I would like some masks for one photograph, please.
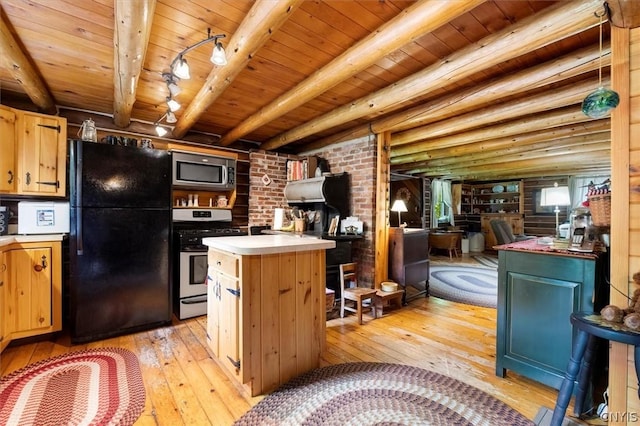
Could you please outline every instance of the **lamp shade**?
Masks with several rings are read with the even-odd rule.
[[[399,199],[397,200],[395,200],[391,208],[391,211],[400,212],[406,212],[408,211],[406,205],[403,200]]]
[[[566,206],[570,204],[570,198],[569,191],[567,186],[555,186],[548,188],[542,188],[541,195],[540,206]]]

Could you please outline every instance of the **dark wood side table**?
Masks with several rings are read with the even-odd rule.
[[[590,313],[580,312],[570,314],[570,322],[577,330],[577,336],[573,347],[572,354],[568,363],[566,373],[561,386],[551,422],[551,426],[561,426],[563,419],[573,391],[574,383],[579,371],[578,386],[576,393],[574,408],[574,415],[579,416],[581,413],[588,386],[593,355],[599,339],[605,339],[611,341],[628,344],[635,347],[634,358],[636,373],[639,383],[640,381],[640,333],[628,329],[621,324],[612,324],[601,319],[600,315]]]
[[[404,306],[409,301],[407,298],[406,287],[410,286],[420,289],[417,293],[413,294],[411,298],[417,297],[423,294],[428,297],[429,269],[429,242],[428,240],[429,230],[420,228],[398,228],[390,227],[389,232],[389,279],[397,283],[403,288],[404,293],[402,302]],[[424,282],[424,290],[419,288],[419,284]]]

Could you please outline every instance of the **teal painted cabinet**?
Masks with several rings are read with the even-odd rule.
[[[510,370],[559,390],[570,355],[575,334],[569,319],[570,313],[580,311],[594,311],[594,300],[601,305],[609,291],[602,286],[603,266],[603,256],[590,258],[530,251],[500,250],[497,312],[496,375],[503,377]]]

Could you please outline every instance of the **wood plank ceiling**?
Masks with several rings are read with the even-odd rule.
[[[2,103],[11,104],[27,100],[43,112],[57,111],[78,124],[90,115],[101,127],[153,134],[153,125],[166,111],[167,83],[163,77],[177,53],[212,34],[222,34],[228,61],[226,66],[214,66],[210,61],[212,42],[184,54],[191,68],[191,79],[177,82],[182,91],[175,98],[183,104],[173,125],[173,138],[207,143],[213,146],[252,147],[283,152],[301,153],[345,140],[390,130],[392,137],[392,171],[464,181],[607,173],[610,167],[610,119],[590,119],[579,110],[583,98],[599,86],[598,66],[602,66],[602,85],[609,84],[609,22],[603,25],[603,55],[599,48],[599,18],[595,15],[604,11],[603,1],[525,1],[281,0],[277,2],[266,0],[2,0],[0,90]],[[619,1],[610,2],[611,18],[630,22]]]

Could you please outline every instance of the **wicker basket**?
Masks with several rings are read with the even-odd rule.
[[[610,226],[611,218],[611,193],[602,194],[594,195],[588,197],[589,201],[589,208],[591,213],[593,225],[598,226]]]

